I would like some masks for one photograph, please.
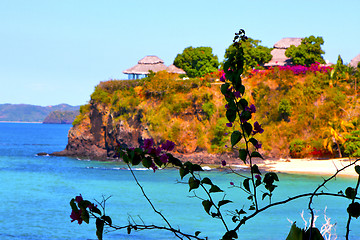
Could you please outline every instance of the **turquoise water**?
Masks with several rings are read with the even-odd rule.
[[[81,193],[84,198],[101,200],[102,196],[112,196],[107,203],[107,213],[117,225],[127,224],[130,216],[140,223],[140,218],[147,224],[163,225],[161,219],[154,214],[133,180],[129,172],[122,163],[88,161],[65,157],[35,156],[39,152],[52,152],[64,149],[67,142],[67,135],[70,125],[48,125],[38,124],[0,123],[0,239],[96,239],[94,222],[80,225],[71,222],[69,217],[71,210],[69,204],[71,198]],[[167,217],[173,226],[179,227],[185,232],[193,233],[199,230],[202,236],[209,236],[209,239],[219,239],[224,230],[219,224],[219,220],[210,218],[202,209],[201,200],[189,197],[188,186],[179,182],[178,171],[171,169],[162,170],[155,172],[137,168],[136,174],[148,195],[158,209]],[[304,226],[300,213],[304,210],[307,219],[307,198],[267,210],[247,222],[239,232],[239,239],[285,239],[291,224],[288,220],[296,221],[300,227]],[[323,210],[327,207],[326,215],[331,218],[331,222],[336,224],[336,233],[339,240],[344,238],[347,217],[346,210],[349,201],[345,199],[324,198],[318,197],[313,200],[319,216],[315,226],[321,226],[324,221]],[[299,193],[313,191],[322,181],[321,176],[312,176],[280,174],[279,186],[275,191],[274,201],[282,200]],[[247,207],[248,203],[243,192],[230,188],[229,181],[236,183],[240,181],[235,175],[217,171],[203,172],[202,177],[208,176],[227,193],[226,198],[235,202],[227,205],[230,209]],[[107,233],[104,239],[173,239],[171,234],[153,230],[132,233],[128,236],[125,230]],[[354,186],[356,180],[348,178],[339,178],[327,187],[334,192],[345,190],[347,186]],[[360,239],[360,225],[358,219],[352,222],[351,239]],[[223,194],[215,194],[216,198],[221,200]],[[262,206],[267,202],[261,202]]]

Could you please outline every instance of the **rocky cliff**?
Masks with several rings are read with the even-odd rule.
[[[206,130],[211,130],[211,122],[216,123],[221,113],[218,108],[223,108],[219,86],[201,86],[201,83],[172,81],[173,86],[168,87],[167,91],[157,91],[163,89],[158,84],[154,83],[134,81],[110,81],[100,83],[96,88],[88,105],[81,106],[79,116],[74,120],[74,125],[70,130],[68,136],[68,143],[65,150],[53,154],[60,155],[100,159],[113,158],[117,147],[139,147],[142,143],[143,139],[151,137],[160,142],[169,139],[176,143],[175,152],[184,154],[198,152],[211,148],[211,139],[214,134],[206,135]],[[153,84],[157,85],[155,90]]]

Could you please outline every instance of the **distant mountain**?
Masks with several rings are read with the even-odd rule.
[[[44,119],[43,123],[46,124],[72,124],[76,116],[80,114],[79,110],[69,111],[63,111],[57,110],[52,112]]]
[[[79,110],[80,106],[73,106],[66,104],[62,104],[51,106],[46,106],[46,107],[34,105],[24,104],[0,104],[0,121],[26,122],[43,122],[46,117],[53,111],[74,111]]]

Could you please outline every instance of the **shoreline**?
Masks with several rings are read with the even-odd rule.
[[[264,162],[257,165],[267,171],[279,172],[280,173],[301,174],[316,175],[331,176],[336,173],[337,170],[341,169],[351,163],[355,162],[357,159],[341,158],[335,159],[327,159],[323,160],[309,159],[290,159],[268,160],[264,160]],[[354,169],[355,165],[349,167],[338,173],[338,176],[355,177],[359,176]]]

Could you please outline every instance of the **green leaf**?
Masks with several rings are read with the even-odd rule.
[[[233,148],[241,139],[242,137],[242,134],[238,131],[234,131],[231,135],[231,142]]]
[[[243,126],[245,131],[247,135],[250,135],[252,132],[252,125],[250,123],[246,122],[242,124],[244,125]]]
[[[222,240],[230,240],[237,239],[238,237],[237,233],[235,232],[237,231],[231,230],[227,232],[226,232],[222,238]]]
[[[266,196],[270,196],[270,194],[268,193],[264,193],[262,196],[262,200],[264,200]]]
[[[255,151],[251,153],[251,157],[257,158],[255,157],[259,158],[264,159],[260,153]]]
[[[238,210],[237,212],[239,215],[242,214],[246,214],[246,213],[242,208],[239,212]]]
[[[302,229],[297,227],[295,223],[296,222],[294,222],[291,227],[290,231],[286,239],[287,240],[301,240],[305,239],[304,237],[305,231]]]
[[[183,177],[187,175],[189,172],[188,168],[181,167],[179,170],[179,173],[182,180],[183,178]]]
[[[228,90],[230,86],[229,83],[225,83],[221,85],[221,93],[224,95],[228,94]]]
[[[102,219],[110,225],[112,225],[112,219],[108,216],[103,215],[101,218]]]
[[[91,212],[96,213],[100,215],[101,215],[101,211],[96,207],[92,207]]]
[[[88,211],[84,210],[82,211],[81,212],[81,217],[85,223],[86,222],[88,225],[89,223],[89,221],[90,217]]]
[[[79,203],[78,204],[79,208],[83,210],[84,210],[89,206],[93,204],[91,202],[87,200],[84,200]]]
[[[196,231],[195,234],[195,236],[197,236],[202,232],[200,231]]]
[[[236,118],[236,111],[232,109],[227,109],[226,114],[226,116],[229,122],[234,122]]]
[[[218,202],[218,207],[220,207],[228,203],[233,202],[230,200],[222,200]]]
[[[189,192],[194,189],[197,189],[200,185],[200,180],[193,178],[195,177],[190,177],[188,182],[190,189],[189,187]]]
[[[248,106],[248,101],[242,98],[239,102],[243,110],[244,109],[246,109],[244,108]]]
[[[358,165],[356,165],[355,168],[356,173],[360,175],[360,166]]]
[[[203,171],[202,167],[201,166],[197,164],[193,164],[192,169],[192,171]]]
[[[211,180],[207,177],[206,177],[202,179],[201,182],[203,184],[213,185]]]
[[[76,211],[80,211],[79,210],[75,202],[75,201],[74,197],[72,200],[71,198],[70,205],[72,210],[76,212]]]
[[[150,168],[153,162],[152,161],[151,157],[147,157],[142,160],[142,165],[146,168]]]
[[[257,140],[254,138],[250,138],[249,141],[250,142],[252,143],[254,147],[258,145],[258,140]]]
[[[251,168],[251,172],[254,174],[260,174],[261,176],[261,172],[259,170],[257,165],[255,163]]]
[[[161,166],[165,164],[159,159],[161,158],[158,157],[154,157],[154,161],[157,166],[161,167]]]
[[[205,201],[202,201],[202,205],[203,205],[205,211],[210,215],[210,209],[212,205],[211,201],[207,200],[203,200]]]
[[[212,185],[209,191],[209,193],[222,192],[224,191],[222,190],[216,185]]]
[[[184,166],[183,165],[181,161],[177,158],[176,158],[171,154],[169,153],[167,154],[169,158],[169,162],[175,166],[180,167]]]
[[[249,192],[250,192],[250,185],[249,184],[250,178],[247,178],[243,181],[243,185],[245,189]]]
[[[351,199],[355,199],[356,195],[357,194],[355,189],[350,187],[349,187],[345,190],[345,194],[347,198]]]
[[[246,149],[240,149],[239,152],[239,158],[246,164],[247,153]]]
[[[98,238],[98,240],[102,240],[103,238],[103,237],[104,221],[98,218],[96,220],[96,234]]]
[[[358,218],[360,215],[360,204],[357,202],[353,202],[355,203],[350,203],[347,209],[347,211],[351,217],[353,217]]]

